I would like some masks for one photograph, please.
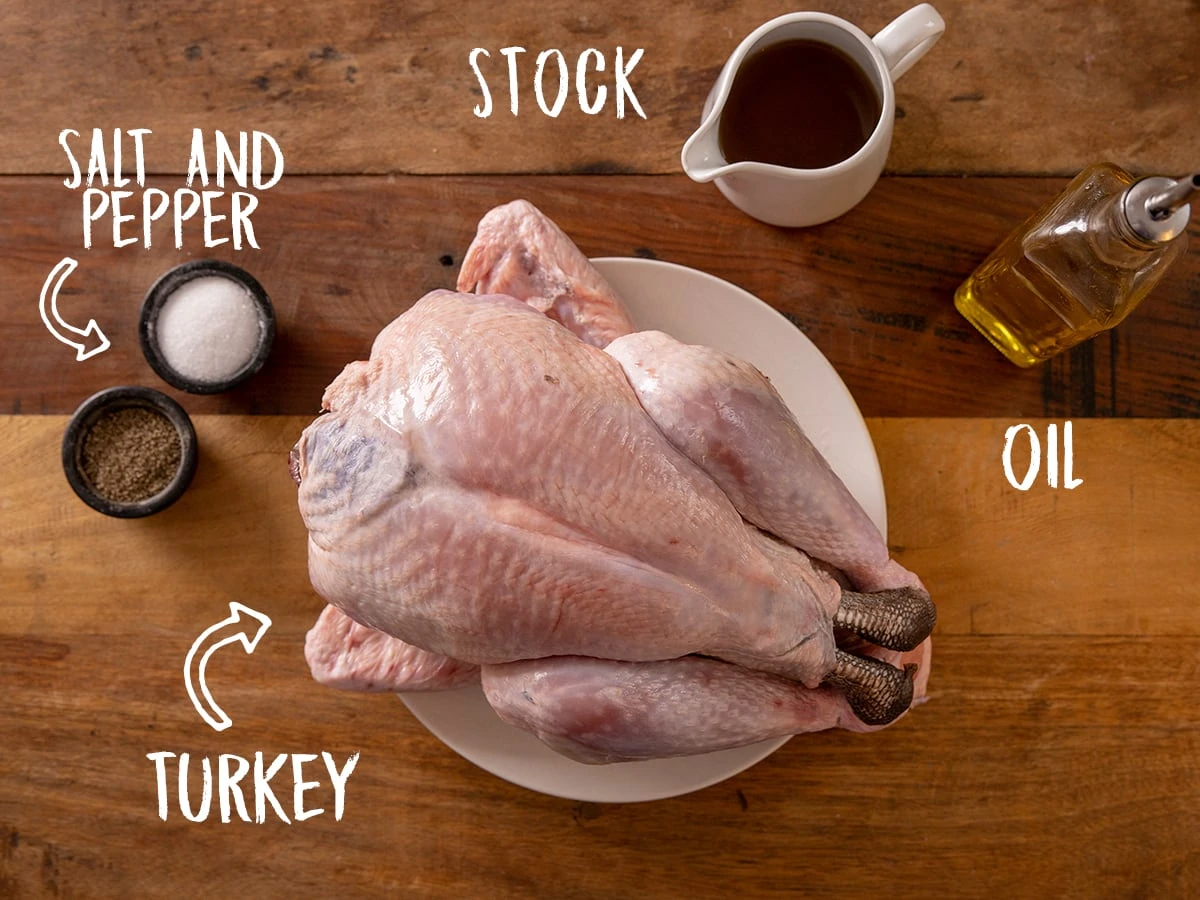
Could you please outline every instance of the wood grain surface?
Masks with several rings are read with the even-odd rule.
[[[672,2],[654,7],[583,0],[520,3],[363,0],[352,5],[318,2],[108,3],[17,0],[0,5],[0,84],[16,86],[0,105],[0,163],[5,173],[46,174],[68,171],[56,138],[63,128],[150,128],[149,158],[152,171],[184,172],[191,128],[263,129],[281,141],[291,173],[679,172],[679,149],[698,123],[705,97],[729,53],[757,25],[794,7],[771,0]],[[1200,8],[1189,0],[1157,0],[1151,12],[1118,1],[1079,0],[1026,6],[1002,0],[938,0],[948,28],[940,44],[897,84],[897,128],[888,169],[897,174],[1072,174],[1098,158],[1177,175],[1195,168],[1200,135]],[[585,116],[572,93],[558,119],[545,116],[536,108],[532,82],[537,53],[558,47],[572,70],[581,51],[592,47],[606,53],[607,106],[598,116]],[[647,118],[615,119],[615,47],[645,50],[629,79]],[[850,19],[872,35],[911,4],[829,0],[818,8]],[[467,59],[476,46],[490,50],[486,74],[496,111],[486,120],[472,114],[482,95]],[[521,46],[519,115],[509,113],[506,66],[499,50]]]
[[[1140,308],[1120,328],[1036,369],[1018,370],[993,349],[953,308],[953,291],[1003,236],[1064,186],[1061,179],[888,178],[860,206],[839,220],[807,230],[774,229],[739,214],[710,186],[694,184],[682,176],[523,178],[436,177],[288,178],[264,196],[253,220],[261,251],[197,250],[201,225],[185,233],[185,251],[175,251],[169,229],[151,250],[95,246],[82,252],[81,199],[52,178],[0,178],[0,205],[23,211],[20,220],[0,230],[0,319],[8,341],[0,362],[0,410],[16,413],[66,413],[104,385],[131,383],[166,388],[142,358],[137,339],[138,312],[145,293],[162,272],[187,259],[207,255],[231,260],[253,272],[272,296],[278,319],[277,346],[265,370],[237,391],[211,397],[177,396],[191,412],[315,413],[324,387],[348,361],[365,357],[378,330],[430,289],[452,286],[479,217],[494,205],[522,196],[535,202],[593,256],[649,256],[702,269],[749,290],[791,319],[833,363],[867,416],[1197,416],[1200,406],[1200,253],[1185,254]],[[114,344],[109,351],[77,365],[70,349],[52,343],[36,311],[42,282],[62,256],[71,252],[81,263],[64,288],[59,309],[69,322],[96,319]],[[182,185],[181,179],[156,181],[167,189]]]
[[[1200,421],[1076,422],[1078,490],[1019,493],[1005,484],[998,461],[1007,419],[893,419],[869,421],[887,481],[892,549],[922,575],[940,604],[930,701],[894,727],[869,737],[830,733],[797,738],[767,761],[725,783],[685,797],[651,804],[602,805],[549,798],[509,785],[467,763],[430,736],[393,697],[343,694],[311,682],[302,655],[303,635],[323,605],[305,579],[303,531],[283,459],[308,417],[199,416],[201,462],[193,487],[173,508],[147,520],[111,520],[89,510],[71,494],[55,460],[65,418],[58,416],[0,416],[0,584],[0,678],[6,686],[0,736],[0,896],[203,896],[211,891],[248,896],[376,896],[397,891],[444,897],[758,896],[801,890],[818,895],[1184,897],[1200,891],[1196,836],[1200,827],[1200,716],[1192,699],[1200,676],[1200,612],[1192,601],[1200,567],[1191,546],[1200,494]],[[348,786],[345,818],[259,824],[158,820],[154,768],[144,755],[162,750],[203,755],[331,751],[363,754]],[[209,677],[235,727],[219,735],[200,722],[187,700],[180,671],[189,644],[234,601],[246,602],[275,620],[257,652],[216,656]]]
[[[1088,163],[1109,159],[1137,173],[1179,175],[1200,166],[1200,5],[1194,0],[1074,0],[1031,6],[999,0],[935,0],[948,32],[897,85],[895,135],[886,175],[858,208],[826,226],[792,232],[756,223],[680,173],[679,154],[723,61],[752,28],[795,7],[759,0],[615,5],[597,0],[254,2],[8,0],[0,5],[0,834],[0,897],[322,897],[571,898],[727,896],[1192,898],[1200,895],[1200,554],[1200,216],[1190,228],[1193,247],[1123,326],[1036,369],[1019,370],[1001,358],[953,310],[952,292],[998,242]],[[648,804],[574,803],[515,788],[466,762],[428,733],[393,696],[344,694],[313,683],[302,656],[303,636],[323,605],[306,579],[305,536],[284,460],[328,383],[347,361],[364,357],[376,332],[428,290],[451,285],[480,215],[518,196],[540,205],[589,255],[656,258],[702,269],[747,289],[781,312],[828,356],[868,418],[886,482],[893,554],[922,575],[940,605],[929,702],[883,733],[806,735],[734,779],[687,796]],[[85,167],[91,129],[145,129],[150,186],[183,188],[192,128],[269,132],[282,146],[287,172],[252,214],[260,250],[203,249],[198,218],[177,251],[166,228],[154,231],[154,249],[82,245],[82,191],[67,190],[63,128]],[[262,373],[230,394],[199,398],[165,388],[139,354],[136,325],[144,292],[170,266],[202,255],[248,268],[270,291],[280,326],[274,353]],[[94,391],[123,382],[166,389],[194,416],[202,452],[195,482],[176,506],[147,520],[105,519],[71,494],[58,462],[66,415]],[[151,751],[197,754],[361,753],[340,823],[327,814],[296,824],[159,821]],[[269,614],[275,622],[256,652],[216,655],[209,678],[235,726],[218,734],[198,718],[183,687],[183,657],[234,600]],[[1011,488],[999,462],[1007,427],[1074,420],[1076,491]],[[605,53],[605,111],[587,117],[571,92],[558,119],[537,110],[531,78],[538,52],[558,47],[570,66],[589,47]],[[65,255],[79,259],[58,304],[68,323],[99,322],[113,347],[81,364],[46,332],[37,307],[44,278]],[[913,1],[830,0],[819,6],[875,33]],[[647,117],[614,118],[616,47],[644,53],[629,79]],[[511,115],[501,47],[523,46],[519,116]],[[495,111],[475,117],[482,95],[467,60],[481,46]]]

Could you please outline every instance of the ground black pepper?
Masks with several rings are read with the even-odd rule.
[[[93,424],[84,439],[81,456],[81,470],[96,492],[112,502],[133,503],[148,499],[167,487],[179,469],[181,461],[181,443],[174,425],[162,414],[144,407],[127,407],[102,414]]]

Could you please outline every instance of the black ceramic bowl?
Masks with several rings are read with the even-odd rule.
[[[220,260],[204,259],[187,262],[168,271],[155,282],[144,299],[139,322],[139,336],[143,354],[154,371],[171,386],[193,394],[211,394],[228,390],[247,380],[261,369],[272,349],[276,328],[273,307],[267,294],[259,282],[247,272],[239,267]],[[197,381],[178,372],[169,365],[161,352],[157,338],[157,324],[158,316],[167,299],[181,286],[195,278],[218,276],[232,280],[248,290],[257,308],[260,322],[260,338],[256,353],[245,366],[228,379],[217,382]]]
[[[91,507],[106,515],[122,518],[134,518],[147,516],[167,508],[183,494],[194,476],[197,462],[197,440],[192,422],[182,407],[167,395],[149,388],[133,386],[119,386],[98,392],[83,402],[70,419],[62,443],[62,462],[68,482],[79,497]],[[165,488],[149,498],[135,502],[117,502],[99,493],[84,472],[83,459],[84,442],[91,429],[103,415],[127,408],[144,408],[164,415],[175,428],[180,442],[181,456],[178,470]]]

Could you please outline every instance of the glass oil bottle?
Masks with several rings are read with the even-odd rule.
[[[1083,170],[1064,191],[1006,239],[956,291],[955,307],[1010,360],[1023,368],[1041,362],[1119,324],[1143,300],[1186,246],[1186,228],[1191,211],[1185,200],[1200,187],[1200,174],[1178,180],[1156,177],[1138,180],[1116,165],[1100,163]]]

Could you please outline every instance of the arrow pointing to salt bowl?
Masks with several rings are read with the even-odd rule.
[[[62,259],[51,271],[43,285],[39,300],[39,310],[43,321],[49,331],[59,341],[76,349],[76,361],[83,361],[108,349],[111,343],[94,319],[90,319],[84,328],[78,328],[64,321],[57,310],[57,297],[61,286],[78,265],[75,259],[67,257]],[[80,337],[82,341],[73,340],[71,334]]]

